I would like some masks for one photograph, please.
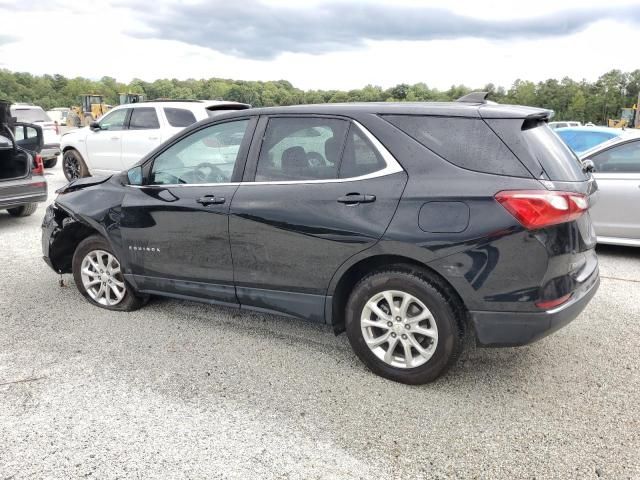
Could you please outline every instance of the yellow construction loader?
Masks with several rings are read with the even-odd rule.
[[[94,94],[83,94],[80,98],[80,106],[72,106],[67,119],[67,125],[75,126],[77,127],[89,125],[91,122],[96,120],[110,109],[110,105],[104,103],[102,95]]]
[[[144,96],[143,94],[133,93],[119,93],[119,104],[122,105],[126,104],[143,102],[144,100]]]

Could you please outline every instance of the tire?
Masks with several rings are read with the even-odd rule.
[[[347,304],[345,314],[345,326],[349,341],[356,354],[371,371],[385,378],[402,383],[416,385],[432,382],[445,373],[457,360],[462,350],[464,336],[463,309],[447,292],[438,280],[419,270],[408,266],[394,266],[367,275],[354,287]],[[403,315],[399,308],[403,298],[407,298],[407,314]],[[377,344],[386,335],[388,339],[373,349],[366,342]],[[389,293],[394,303],[394,312],[389,311]],[[377,306],[382,318],[367,306]],[[410,355],[408,363],[405,346],[409,348]],[[394,346],[389,356],[388,351],[393,341]],[[416,349],[414,340],[422,351]],[[384,328],[374,327],[371,322]],[[425,320],[415,321],[423,316]]]
[[[74,149],[70,149],[63,152],[62,167],[65,178],[69,181],[89,176],[88,168],[79,153]]]
[[[58,161],[58,159],[56,156],[55,158],[47,160],[43,162],[45,168],[52,168],[56,166]]]
[[[92,304],[105,309],[119,311],[130,311],[138,309],[146,303],[147,297],[136,295],[131,286],[125,279],[121,272],[109,275],[106,267],[115,267],[115,263],[109,261],[109,254],[120,267],[120,263],[108,242],[102,236],[94,235],[84,239],[77,247],[72,258],[72,270],[75,283],[80,293]],[[94,254],[102,259],[97,262],[100,267],[107,266],[103,269],[92,267],[88,257],[94,257]],[[93,275],[85,275],[82,271],[83,267],[97,273]],[[87,281],[97,280],[98,284],[89,287]],[[120,300],[116,294],[116,290],[123,292]],[[105,283],[108,277],[110,283]],[[101,270],[105,273],[100,274]]]
[[[7,209],[7,211],[11,216],[18,217],[24,217],[32,215],[36,211],[38,203],[32,203],[24,205],[17,207]]]

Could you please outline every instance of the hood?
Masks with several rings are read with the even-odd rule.
[[[57,190],[56,189],[56,193],[63,194],[71,192],[82,189],[88,187],[98,185],[103,183],[110,179],[112,175],[108,176],[96,176],[81,178],[72,181],[65,186]]]

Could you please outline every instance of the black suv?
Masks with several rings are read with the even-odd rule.
[[[487,103],[483,95],[473,94],[453,103],[403,103],[310,105],[237,111],[199,122],[170,139],[129,170],[108,178],[85,178],[69,183],[48,210],[43,225],[44,260],[57,272],[73,274],[78,289],[92,304],[114,310],[131,310],[144,304],[149,295],[161,295],[289,315],[332,325],[337,334],[345,330],[356,353],[371,370],[393,380],[415,384],[435,380],[460,354],[465,333],[473,333],[481,346],[510,346],[528,344],[567,324],[581,312],[596,291],[599,281],[594,232],[587,209],[597,186],[570,151],[547,125],[549,110]]]

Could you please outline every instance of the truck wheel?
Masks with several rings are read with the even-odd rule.
[[[37,207],[37,203],[31,203],[29,204],[20,206],[8,209],[7,210],[10,215],[16,217],[24,217],[32,215],[36,211]]]
[[[78,152],[71,148],[63,153],[62,169],[66,179],[69,181],[89,176],[88,170],[85,163]]]
[[[406,266],[392,266],[387,269],[374,272],[363,278],[353,289],[346,308],[345,325],[349,341],[357,356],[376,374],[395,381],[408,384],[423,384],[433,381],[443,374],[459,357],[463,345],[462,310],[437,281],[419,270]]]

